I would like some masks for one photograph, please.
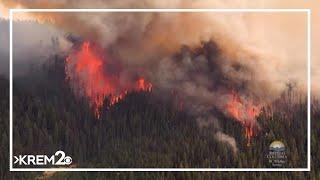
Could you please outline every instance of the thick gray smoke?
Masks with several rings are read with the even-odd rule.
[[[247,116],[247,111],[253,108],[257,108],[261,103],[266,101],[269,98],[261,98],[260,91],[256,91],[250,87],[257,86],[263,87],[263,83],[259,85],[260,82],[255,79],[254,74],[256,74],[255,70],[244,62],[229,59],[224,56],[223,52],[215,42],[209,41],[194,49],[191,49],[185,46],[177,54],[161,59],[151,67],[147,75],[155,85],[155,90],[159,89],[162,94],[169,94],[172,92],[177,92],[178,100],[184,103],[183,105],[191,115],[195,116],[200,126],[205,127],[210,125],[215,127],[217,135],[216,139],[223,138],[221,141],[226,142],[232,147],[234,152],[237,152],[234,139],[220,132],[219,124],[214,110],[218,110],[227,116],[233,118],[248,126],[252,125],[257,126],[254,115],[251,117]],[[236,96],[241,98],[241,102],[233,102],[233,92],[237,92]],[[237,109],[238,116],[229,112],[234,109]],[[229,107],[231,105],[234,107]]]
[[[141,64],[167,56],[177,52],[183,44],[192,47],[198,46],[203,41],[207,41],[211,39],[217,40],[228,56],[233,56],[233,59],[244,59],[257,68],[263,68],[262,72],[268,75],[272,82],[274,97],[285,88],[286,81],[296,81],[300,89],[306,89],[306,68],[301,68],[306,66],[306,19],[305,14],[299,13],[98,13],[19,13],[14,16],[18,19],[25,17],[32,17],[42,22],[48,20],[58,27],[64,30],[101,44],[106,47],[111,46],[119,51],[119,56],[128,63]],[[121,1],[108,1],[96,0],[88,2],[83,0],[77,1],[42,1],[38,0],[28,1],[21,0],[15,1],[4,0],[2,4],[7,7],[44,8],[155,8],[174,8],[229,7],[244,7],[252,4],[244,0],[239,0],[230,2],[218,0],[210,1],[179,1],[152,1],[148,0],[138,1],[129,0]],[[254,5],[265,4],[261,1]],[[143,48],[145,53],[140,53]],[[262,81],[265,77],[259,77]]]

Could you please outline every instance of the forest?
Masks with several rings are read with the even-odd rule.
[[[236,138],[238,152],[234,153],[229,146],[216,140],[213,136],[211,127],[202,128],[198,126],[195,120],[182,110],[175,109],[171,101],[162,101],[154,97],[152,92],[131,92],[121,101],[112,106],[108,106],[108,99],[106,97],[101,116],[98,120],[85,98],[80,98],[75,95],[65,79],[64,64],[63,57],[54,54],[47,63],[30,68],[28,75],[14,78],[13,93],[13,146],[14,154],[53,154],[58,150],[62,150],[73,159],[72,167],[117,167],[121,168],[132,167],[150,168],[154,167],[165,168],[225,168],[230,167],[241,168],[260,168],[271,167],[266,156],[268,152],[270,143],[275,140],[280,140],[285,144],[287,157],[285,167],[307,168],[307,103],[306,98],[290,87],[273,103],[265,107],[257,118],[260,127],[248,147],[243,126],[238,122],[224,116],[218,116],[222,131]],[[0,179],[135,179],[223,179],[227,178],[238,179],[300,179],[304,178],[318,179],[320,175],[319,171],[320,160],[318,155],[320,146],[316,138],[320,136],[320,106],[318,101],[312,97],[312,109],[311,113],[312,125],[312,172],[275,172],[271,173],[219,172],[115,172],[111,173],[77,172],[58,172],[54,173],[30,172],[8,172],[9,130],[9,80],[3,76],[0,80],[0,126],[1,130],[0,139]]]

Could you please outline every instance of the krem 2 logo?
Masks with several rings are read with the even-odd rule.
[[[58,165],[56,166],[63,165],[69,165],[72,163],[72,159],[70,156],[66,156],[64,152],[60,150],[55,153],[55,154],[51,156],[43,155],[22,155],[14,156],[14,164],[25,165]]]

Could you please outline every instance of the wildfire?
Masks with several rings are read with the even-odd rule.
[[[230,101],[228,101],[225,107],[226,110],[228,114],[238,121],[244,126],[245,130],[245,136],[247,140],[247,145],[250,146],[253,135],[254,137],[254,132],[255,118],[259,115],[260,111],[260,107],[253,104],[253,102],[249,100],[245,100],[242,98],[233,90],[229,96]]]
[[[78,94],[87,98],[92,109],[97,118],[100,118],[101,108],[103,107],[106,97],[108,97],[108,107],[112,106],[123,100],[129,92],[138,91],[151,92],[153,85],[143,77],[137,75],[132,81],[120,81],[121,71],[121,64],[105,54],[101,53],[106,51],[88,42],[84,42],[79,48],[74,50],[66,59],[65,71],[67,80],[71,83],[74,91]],[[249,146],[254,135],[255,119],[260,113],[260,107],[255,105],[253,102],[240,96],[234,89],[227,97],[228,100],[224,107],[226,113],[242,124],[245,129],[245,136],[247,140]],[[183,109],[183,101],[177,96],[179,109]],[[172,91],[173,95],[175,96],[176,92]]]
[[[128,92],[133,91],[145,91],[150,92],[152,88],[152,84],[148,82],[142,77],[138,78],[135,82],[131,82],[124,84],[120,82],[120,77],[119,73],[121,65],[115,63],[112,59],[105,56],[101,55],[100,51],[103,51],[98,47],[94,46],[88,42],[84,42],[78,51],[77,49],[69,55],[66,60],[66,65],[65,69],[66,75],[67,80],[73,83],[74,89],[79,94],[84,96],[88,98],[91,107],[92,107],[97,118],[100,118],[100,110],[103,105],[104,101],[107,96],[109,97],[109,107],[119,102],[124,99]],[[111,72],[105,71],[108,65],[113,66],[111,68],[116,68]]]

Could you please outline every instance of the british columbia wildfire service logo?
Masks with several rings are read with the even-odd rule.
[[[269,164],[273,167],[282,167],[286,164],[287,158],[285,145],[280,141],[274,141],[270,144],[269,149],[269,154],[268,152],[267,157]]]

